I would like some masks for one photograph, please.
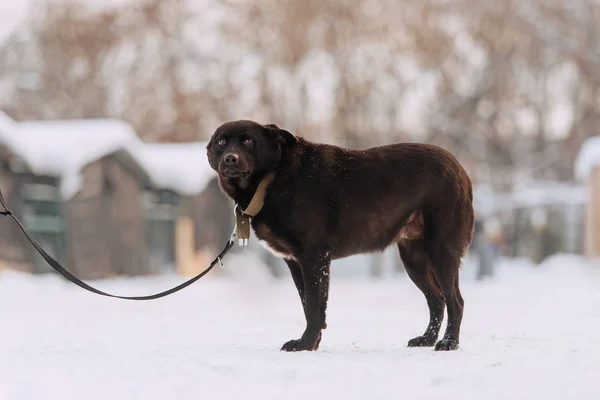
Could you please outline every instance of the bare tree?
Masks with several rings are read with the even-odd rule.
[[[214,0],[210,19],[185,0],[147,0],[102,11],[90,11],[72,0],[60,3],[52,2],[33,17],[29,28],[14,37],[0,53],[1,107],[18,118],[59,118],[112,116],[131,121],[146,140],[185,140],[207,137],[224,120],[246,118],[277,123],[307,137],[358,148],[402,140],[416,140],[440,144],[454,152],[469,169],[475,181],[508,187],[518,179],[570,179],[574,156],[582,140],[596,132],[600,117],[600,48],[598,44],[600,5],[590,0],[558,1],[429,0],[396,2],[392,0],[270,1],[255,2]],[[208,50],[202,48],[203,37],[214,37],[214,45]]]
[[[19,119],[82,118],[104,116],[107,112],[109,92],[103,73],[106,58],[114,46],[120,39],[121,33],[116,24],[116,12],[91,13],[83,6],[73,0],[62,4],[48,3],[37,8],[32,15],[30,29],[17,35],[3,52],[2,74],[5,80],[8,76],[11,80],[10,98],[3,99],[3,107]]]
[[[189,140],[207,136],[201,128],[202,115],[213,115],[218,101],[211,92],[190,88],[190,76],[206,70],[211,61],[191,45],[191,39],[185,35],[186,28],[192,23],[192,16],[183,0],[168,1],[146,0],[118,8],[91,10],[75,0],[67,0],[60,2],[49,2],[34,11],[26,28],[16,34],[1,51],[0,80],[6,88],[0,106],[18,119],[37,119],[115,117],[131,122],[143,138],[153,141],[170,140]]]

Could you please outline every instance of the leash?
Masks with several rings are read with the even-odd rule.
[[[209,272],[218,264],[222,265],[222,259],[225,255],[234,245],[237,234],[235,229],[221,252],[211,263],[207,268],[196,276],[171,289],[151,295],[145,296],[122,296],[106,293],[87,284],[76,277],[66,269],[45,251],[34,239],[15,215],[7,207],[0,189],[0,203],[4,211],[0,211],[0,215],[9,216],[15,221],[28,240],[49,265],[67,279],[73,283],[86,290],[99,295],[115,298],[129,300],[151,300],[164,297],[179,291],[189,286],[204,276]]]

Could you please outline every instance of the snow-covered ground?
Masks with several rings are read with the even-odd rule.
[[[472,270],[468,264],[463,272],[463,294],[466,302],[460,350],[441,354],[426,348],[406,348],[407,339],[422,333],[429,315],[423,297],[404,275],[382,280],[333,276],[327,327],[318,353],[280,353],[279,346],[303,332],[303,316],[291,278],[278,281],[234,273],[229,277],[210,277],[173,296],[151,302],[128,302],[95,296],[55,277],[34,277],[6,271],[0,273],[0,399],[148,399],[564,399],[600,399],[600,266],[590,266],[578,257],[559,255],[536,268],[523,262],[504,261],[496,277],[478,284],[471,279]],[[171,275],[167,277],[95,282],[98,287],[122,294],[144,294],[168,287],[182,279]],[[226,272],[252,268],[238,254],[228,260]]]

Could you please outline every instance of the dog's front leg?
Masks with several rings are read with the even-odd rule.
[[[304,310],[307,326],[301,338],[296,340],[292,340],[284,344],[281,350],[286,351],[308,351],[317,350],[321,339],[321,332],[326,326],[326,312],[329,288],[330,260],[329,252],[318,252],[316,256],[300,257],[299,262],[302,269],[304,282],[304,295],[305,299]]]

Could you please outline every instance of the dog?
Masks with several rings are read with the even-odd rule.
[[[428,326],[423,334],[408,341],[408,347],[432,347],[436,350],[454,350],[458,348],[464,303],[459,287],[459,272],[461,261],[472,241],[474,225],[472,185],[470,178],[457,159],[449,151],[437,146],[418,143],[401,143],[360,150],[355,150],[308,141],[272,124],[264,125],[248,120],[225,122],[215,130],[206,147],[210,166],[217,172],[220,190],[236,204],[236,210],[256,209],[248,216],[252,229],[259,240],[285,260],[299,294],[306,321],[306,328],[300,338],[286,342],[281,351],[312,351],[318,349],[326,323],[331,261],[358,254],[380,252],[395,243],[408,276],[425,296],[430,314]],[[443,338],[437,341],[446,308],[448,313],[448,323]]]

